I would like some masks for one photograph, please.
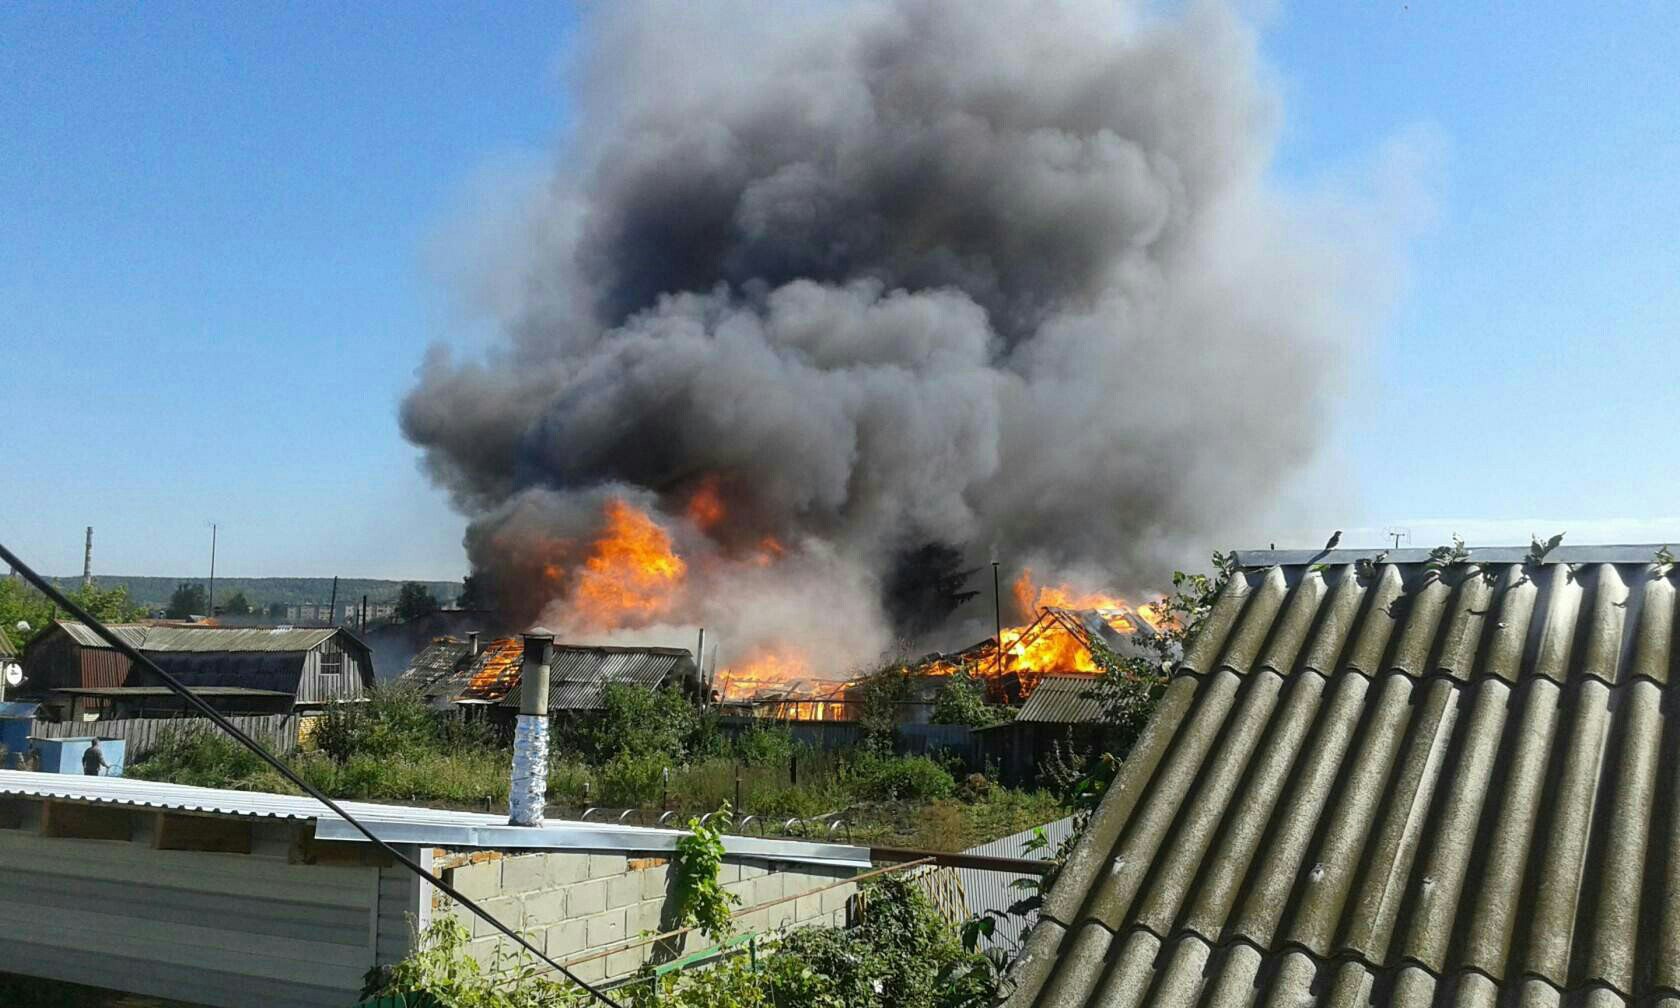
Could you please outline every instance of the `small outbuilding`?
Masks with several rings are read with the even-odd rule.
[[[126,624],[110,627],[124,640],[227,714],[280,714],[318,709],[331,701],[361,698],[374,682],[372,656],[365,645],[343,628],[228,628],[201,626]],[[44,711],[62,720],[165,716],[185,710],[180,699],[84,624],[60,619],[30,643],[23,657],[27,695],[43,703]]]

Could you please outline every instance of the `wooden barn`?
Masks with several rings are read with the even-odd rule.
[[[240,628],[128,624],[111,627],[126,641],[225,712],[243,714],[279,714],[318,708],[333,700],[360,698],[374,683],[373,661],[367,646],[341,628]],[[29,644],[22,659],[26,681],[18,693],[40,701],[51,715],[66,719],[154,716],[182,712],[182,701],[81,623],[60,620]]]

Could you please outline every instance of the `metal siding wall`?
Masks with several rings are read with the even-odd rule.
[[[422,883],[412,872],[399,865],[380,869],[378,888],[376,962],[381,965],[394,964],[406,956],[413,944],[413,935],[416,929],[423,927],[421,897]],[[398,848],[406,855],[424,865],[430,860],[430,847],[423,858],[419,848],[410,845]]]
[[[130,660],[119,652],[102,648],[80,647],[81,687],[106,687],[123,685],[131,664]]]
[[[127,762],[131,764],[144,758],[155,746],[161,734],[173,726],[189,726],[211,731],[210,722],[199,718],[126,718],[87,722],[78,721],[56,722],[33,721],[30,726],[30,734],[44,738],[58,738],[96,736],[102,739],[123,739],[127,744]],[[298,742],[297,716],[288,714],[259,716],[229,715],[228,720],[263,744],[282,753],[291,752]]]
[[[375,963],[378,868],[288,865],[283,841],[264,842],[253,855],[152,850],[147,814],[136,812],[136,839],[130,843],[46,838],[31,830],[0,830],[0,912],[8,922],[6,943],[0,946],[0,969],[231,1008],[254,1004],[340,1008],[354,1003],[366,970]]]

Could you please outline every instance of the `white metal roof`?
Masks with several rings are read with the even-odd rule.
[[[659,853],[672,851],[683,831],[548,819],[539,827],[511,826],[502,815],[345,801],[339,804],[386,842],[451,847],[475,847],[505,850],[573,850],[601,853]],[[327,840],[365,841],[355,828],[308,797],[196,787],[126,778],[0,770],[0,796],[7,796],[233,816],[314,822],[316,838]],[[725,835],[724,846],[729,855],[801,863],[859,867],[870,866],[869,849],[846,845]]]

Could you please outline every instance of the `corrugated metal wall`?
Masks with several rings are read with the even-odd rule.
[[[1012,882],[1036,876],[957,868],[969,910],[978,915],[991,911],[1004,912],[1013,904],[1033,895],[1033,890],[1013,887]],[[1027,846],[1035,831],[1030,829],[972,848],[964,853],[1013,858],[1050,858],[1073,831],[1073,816],[1043,825],[1050,846],[1042,850],[1028,851]],[[1036,919],[1036,910],[1021,916],[1007,916],[997,921],[993,935],[981,943],[986,947],[1000,946],[1013,950]]]
[[[80,721],[54,722],[34,721],[30,723],[30,735],[44,738],[57,738],[93,736],[103,739],[123,739],[127,743],[126,752],[129,764],[140,761],[155,747],[160,736],[172,727],[182,728],[193,727],[213,732],[208,720],[199,718],[124,718],[90,722]],[[228,716],[228,720],[252,737],[275,751],[286,753],[295,749],[298,742],[298,720],[296,715]]]
[[[393,901],[403,897],[378,868],[288,864],[289,826],[259,824],[257,850],[251,855],[152,850],[149,815],[137,812],[135,837],[131,842],[45,838],[31,827],[0,830],[0,916],[7,922],[0,948],[0,970],[230,1008],[260,1004],[268,1008],[342,1008],[355,1002],[365,974],[380,954],[396,951],[380,933],[381,924],[398,914]]]

